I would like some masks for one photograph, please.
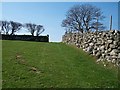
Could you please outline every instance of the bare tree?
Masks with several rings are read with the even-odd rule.
[[[2,21],[0,21],[0,35],[2,33],[3,29]]]
[[[80,7],[78,5],[73,7],[67,12],[66,18],[67,19],[63,20],[62,25],[62,27],[64,27],[68,28],[69,31],[79,31],[83,32],[82,22],[82,18],[80,16]]]
[[[36,36],[38,36],[43,32],[44,32],[45,29],[44,29],[42,25],[37,25],[36,28]]]
[[[10,22],[11,26],[11,30],[12,30],[10,35],[14,35],[14,33],[20,30],[22,26],[22,24],[17,22],[11,21]]]
[[[96,29],[96,31],[100,28],[104,27],[103,26],[103,25],[100,21],[104,19],[105,18],[102,14],[101,9],[98,8],[89,4],[84,4],[82,5],[77,5],[73,6],[70,10],[68,10],[66,17],[67,18],[62,21],[62,27],[68,28],[72,30],[73,31],[80,31],[81,33],[86,32],[88,32],[92,29]]]
[[[7,35],[8,35],[10,30],[10,22],[6,21],[0,21],[0,23],[1,31],[0,32],[5,32],[3,33]]]
[[[28,23],[26,23],[25,26],[32,35],[33,37],[34,35],[35,30],[36,32],[36,24]]]

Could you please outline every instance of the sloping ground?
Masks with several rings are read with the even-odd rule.
[[[103,87],[109,88],[118,87],[117,69],[114,68],[112,69],[104,67],[101,65],[96,64],[95,59],[87,54],[81,50],[79,50],[71,46],[68,46],[64,44],[60,43],[47,43],[35,42],[15,41],[3,41],[3,49],[2,47],[3,55],[2,65],[3,64],[2,70],[3,80],[3,85],[2,83],[3,88],[25,88],[23,87],[30,88],[58,88],[56,87],[63,88],[97,88],[95,87],[105,88]]]

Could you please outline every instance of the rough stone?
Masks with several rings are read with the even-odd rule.
[[[110,55],[116,55],[115,51],[113,49],[110,53]]]
[[[102,63],[104,59],[105,60],[108,62],[111,62],[118,65],[119,64],[120,66],[120,31],[116,30],[109,30],[111,31],[107,31],[97,32],[97,34],[93,32],[80,34],[81,33],[77,34],[79,33],[70,33],[72,34],[66,33],[67,34],[63,35],[62,40],[64,43],[71,44],[75,44],[78,48],[82,48],[85,52],[89,52],[90,54],[94,55],[98,58],[98,62],[100,60]]]
[[[88,44],[91,46],[92,46],[95,44],[93,43]]]
[[[100,58],[101,54],[100,52],[97,52],[96,55],[97,58]]]
[[[112,51],[111,47],[110,49],[109,47],[108,52]]]
[[[108,40],[108,42],[110,45],[113,41],[114,40]]]
[[[93,48],[94,47],[90,46],[86,49],[88,50],[86,51],[91,53],[93,49]]]
[[[97,51],[98,50],[93,50],[93,55],[96,55]]]
[[[111,44],[109,45],[111,49],[115,49],[116,48],[115,44]]]
[[[102,54],[102,57],[105,58],[105,54]]]
[[[113,41],[113,44],[116,45],[119,43],[117,41]]]
[[[118,59],[120,59],[120,52],[118,55]]]
[[[114,59],[113,58],[112,63],[116,63],[116,59]]]
[[[105,46],[101,46],[100,49],[101,50],[105,49]]]

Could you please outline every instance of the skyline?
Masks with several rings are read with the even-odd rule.
[[[107,16],[106,17],[103,22],[107,27],[107,31],[109,28],[110,15],[114,16],[113,17],[113,29],[117,29],[118,31],[118,3],[116,2],[100,2],[96,3],[92,2],[58,2],[25,2],[4,2],[1,4],[0,2],[0,5],[2,5],[2,15],[0,15],[1,20],[3,20],[12,21],[10,20],[16,21],[22,23],[29,23],[29,22],[42,25],[44,26],[45,30],[42,34],[43,35],[47,35],[47,33],[50,37],[50,42],[60,42],[62,39],[62,34],[63,36],[65,31],[63,27],[61,27],[62,20],[66,18],[65,14],[71,7],[77,4],[81,4],[88,3],[93,5],[101,9],[102,12],[103,10],[103,15]],[[24,33],[29,34],[28,32],[21,30],[22,31],[21,35],[22,34]]]

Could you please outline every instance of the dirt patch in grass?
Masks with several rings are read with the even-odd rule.
[[[30,68],[29,66],[29,71],[35,73],[40,74],[38,73],[42,73],[43,72],[36,67],[32,66]]]
[[[43,72],[36,67],[32,66],[28,64],[27,63],[22,55],[23,54],[17,53],[16,54],[15,58],[17,62],[17,63],[22,65],[26,66],[27,69],[28,67],[28,71],[30,71],[32,73],[37,73],[38,74]]]
[[[26,65],[26,62],[22,55],[23,54],[17,53],[16,52],[15,58],[17,62],[17,63],[21,64]]]

